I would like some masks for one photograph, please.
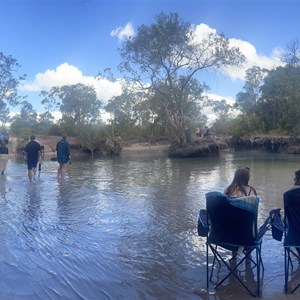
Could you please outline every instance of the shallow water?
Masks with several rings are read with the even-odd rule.
[[[294,173],[300,166],[300,156],[272,155],[260,152],[231,153],[227,152],[219,158],[203,159],[170,159],[154,156],[133,156],[91,161],[74,161],[64,181],[60,183],[56,177],[57,163],[45,159],[39,179],[33,184],[28,183],[26,166],[12,157],[9,161],[6,174],[0,177],[0,232],[1,236],[0,269],[0,299],[238,299],[252,299],[243,288],[234,282],[228,281],[216,291],[206,292],[205,240],[197,236],[196,228],[198,211],[205,206],[205,193],[214,190],[223,190],[232,179],[235,169],[239,166],[248,166],[251,170],[251,183],[257,190],[260,197],[259,220],[263,221],[272,207],[282,207],[282,194],[293,182]],[[282,244],[272,239],[268,231],[263,240],[263,260],[265,267],[262,289],[264,299],[295,299],[300,294],[300,290],[293,295],[285,296],[283,292],[284,276],[284,260]],[[250,272],[249,277],[244,280],[254,280]]]

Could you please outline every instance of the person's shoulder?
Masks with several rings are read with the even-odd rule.
[[[298,185],[294,185],[290,187],[286,192],[291,192],[295,190],[300,189],[300,186]]]

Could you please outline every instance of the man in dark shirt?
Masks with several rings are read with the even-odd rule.
[[[56,146],[57,158],[59,165],[57,176],[63,178],[66,172],[67,167],[67,163],[70,162],[70,146],[67,140],[67,139],[66,135],[62,135],[62,139],[58,142]]]
[[[31,135],[30,138],[30,140],[25,147],[24,153],[26,156],[25,158],[27,162],[28,172],[28,176],[30,183],[34,179],[36,174],[38,161],[41,159],[41,145],[37,142],[35,140],[35,135]]]

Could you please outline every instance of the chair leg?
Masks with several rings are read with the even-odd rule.
[[[261,256],[260,247],[257,249],[256,247],[256,258],[257,266],[256,264],[257,270],[257,287],[256,294],[258,298],[260,295],[260,269],[261,265],[263,269],[263,266]]]
[[[208,248],[208,243],[206,243],[206,265],[207,269],[206,267],[207,282],[207,291],[209,288],[209,258],[208,253],[209,255],[208,251],[209,253]]]
[[[291,255],[294,255],[299,261],[299,257],[298,252],[296,253],[291,249],[288,247],[286,247],[285,250],[285,292],[287,295],[288,291],[288,281],[290,270],[290,266],[291,268],[291,272],[293,272],[293,266],[292,259]],[[300,283],[290,291],[290,294],[294,293],[300,286]]]
[[[211,245],[209,245],[209,249],[210,247],[212,254],[213,252],[213,260],[211,268],[210,276],[209,277],[209,281],[212,281],[213,274],[216,260],[220,267],[221,265],[221,263],[218,257],[217,256],[217,250],[218,246],[215,246],[215,248]]]
[[[285,286],[284,291],[285,289],[285,294],[287,294],[288,290],[287,288],[288,286],[289,269],[290,258],[289,255],[289,249],[285,248],[284,250],[285,254]]]

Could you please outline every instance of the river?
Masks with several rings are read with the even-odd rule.
[[[225,152],[218,158],[184,159],[169,159],[165,157],[142,155],[83,161],[74,160],[64,181],[60,182],[56,178],[57,163],[45,158],[40,175],[36,182],[30,184],[27,178],[26,164],[12,157],[8,162],[6,174],[0,177],[0,232],[1,236],[0,269],[0,299],[71,299],[254,299],[241,287],[229,282],[215,291],[206,292],[205,239],[198,236],[196,230],[198,210],[205,207],[205,193],[209,191],[222,190],[231,182],[235,169],[240,166],[250,168],[250,184],[255,187],[260,198],[259,222],[263,222],[272,207],[282,207],[282,194],[293,183],[294,171],[300,168],[300,156],[287,155],[251,151],[237,153]],[[293,295],[284,296],[284,251],[281,242],[273,240],[268,231],[263,240],[263,260],[265,267],[262,288],[262,299],[298,299],[300,290]]]

